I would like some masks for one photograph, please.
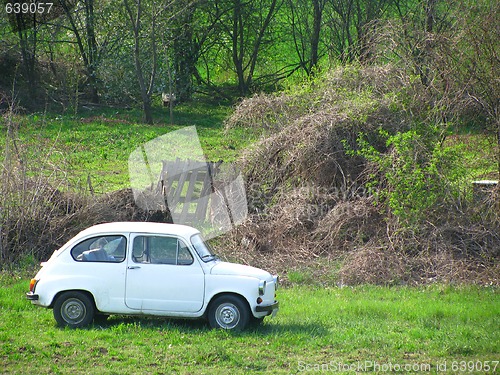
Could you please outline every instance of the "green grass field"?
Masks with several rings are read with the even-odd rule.
[[[231,110],[231,106],[214,106],[209,103],[198,102],[187,105],[179,105],[174,112],[174,125],[170,124],[167,109],[155,108],[155,125],[147,125],[141,122],[142,113],[138,110],[114,110],[109,108],[83,109],[76,115],[65,115],[42,113],[14,117],[13,122],[16,129],[16,152],[33,176],[42,173],[53,176],[57,174],[68,188],[77,191],[88,190],[89,180],[97,193],[105,193],[130,186],[128,171],[128,158],[136,148],[157,137],[186,126],[196,126],[206,160],[213,161],[222,160],[227,163],[233,162],[240,156],[242,151],[258,139],[259,129],[232,128],[225,131],[223,122]],[[466,162],[470,179],[490,178],[495,175],[496,165],[492,153],[495,147],[493,138],[481,134],[467,134],[450,136],[446,145],[455,148]],[[6,126],[7,120],[0,119],[0,144],[5,144]]]
[[[104,323],[81,330],[60,329],[56,326],[50,310],[33,306],[23,297],[28,287],[28,277],[2,273],[0,279],[0,373],[5,374],[238,374],[256,373],[287,374],[328,372],[421,373],[500,373],[500,295],[496,288],[435,286],[412,288],[387,288],[370,286],[351,288],[318,288],[297,286],[280,289],[278,295],[281,305],[280,313],[274,318],[265,320],[262,326],[240,333],[212,330],[202,321],[177,320],[113,316]]]
[[[16,146],[28,170],[37,170],[42,164],[46,174],[52,174],[54,170],[64,173],[70,185],[75,189],[87,188],[89,178],[96,192],[109,192],[130,186],[128,171],[128,157],[137,147],[159,136],[186,126],[196,126],[206,160],[232,162],[239,156],[240,151],[257,138],[255,131],[241,128],[224,131],[223,121],[232,107],[226,106],[216,106],[201,102],[177,106],[174,113],[174,125],[170,124],[168,110],[160,108],[155,108],[155,125],[142,124],[140,110],[114,110],[109,108],[83,109],[76,115],[59,115],[48,113],[14,117],[13,122],[17,130],[16,139]],[[0,119],[0,144],[5,144],[5,119],[3,126]]]
[[[242,151],[258,139],[259,129],[236,127],[225,131],[223,121],[231,112],[231,106],[217,106],[202,101],[176,106],[174,114],[174,125],[170,124],[168,112],[165,108],[155,108],[155,125],[147,125],[142,123],[140,110],[116,110],[109,108],[83,109],[76,115],[72,114],[63,115],[47,113],[41,113],[14,117],[13,122],[16,129],[16,148],[27,169],[35,176],[41,172],[53,177],[57,174],[65,182],[61,185],[77,191],[88,190],[89,180],[96,193],[103,193],[125,188],[130,185],[128,171],[128,158],[136,148],[157,137],[186,126],[196,126],[206,160],[213,161],[223,160],[227,163],[233,162],[240,156]],[[493,154],[495,140],[480,133],[466,133],[449,137],[446,145],[455,148],[467,165],[469,179],[492,178],[497,168]],[[6,127],[7,121],[0,118],[0,144],[5,144]]]

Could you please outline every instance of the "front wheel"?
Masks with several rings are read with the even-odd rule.
[[[65,292],[55,300],[53,311],[54,317],[59,326],[63,327],[67,326],[71,328],[78,328],[86,326],[92,322],[95,314],[95,308],[92,300],[87,294],[80,292]]]
[[[247,326],[250,318],[250,312],[247,303],[239,297],[230,295],[217,297],[209,306],[208,317],[209,323],[212,328],[219,328],[228,330],[241,331]]]

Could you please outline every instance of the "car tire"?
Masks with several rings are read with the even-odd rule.
[[[241,331],[248,325],[250,318],[250,313],[248,305],[242,298],[231,295],[225,295],[216,298],[210,305],[208,312],[208,317],[209,323],[212,328],[236,331]]]
[[[65,292],[57,298],[54,304],[53,310],[54,318],[60,327],[80,328],[88,325],[93,321],[95,313],[95,309],[93,301],[87,294],[80,292]]]

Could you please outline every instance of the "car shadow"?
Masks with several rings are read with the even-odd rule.
[[[113,329],[130,326],[153,330],[167,330],[172,329],[184,333],[190,333],[210,331],[212,330],[207,321],[200,319],[182,319],[154,317],[120,316],[113,316],[104,321],[95,322],[87,329]],[[248,335],[251,336],[260,335],[264,336],[287,333],[288,334],[312,334],[323,335],[328,333],[328,329],[319,322],[303,323],[276,323],[269,320],[259,324],[251,324],[244,330],[240,332],[233,332],[229,331],[226,333],[242,336]]]
[[[319,335],[324,335],[328,334],[328,330],[325,326],[320,323],[314,322],[316,323],[273,323],[260,325],[256,327],[252,327],[243,333],[247,332],[251,334],[261,334],[262,336],[280,334],[290,334],[295,335],[306,334],[310,335],[313,333]]]

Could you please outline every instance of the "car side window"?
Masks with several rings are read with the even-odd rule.
[[[126,239],[124,236],[116,235],[107,235],[90,238],[81,242],[72,248],[71,253],[73,259],[79,262],[107,262],[116,263],[121,262],[125,259],[126,247]]]
[[[192,264],[194,260],[190,252],[184,242],[174,237],[158,236],[135,236],[133,243],[132,259],[136,263],[166,264],[175,265],[188,265]]]
[[[193,257],[187,247],[183,242],[179,240],[178,243],[178,249],[177,264],[180,265],[189,265],[193,263]]]

